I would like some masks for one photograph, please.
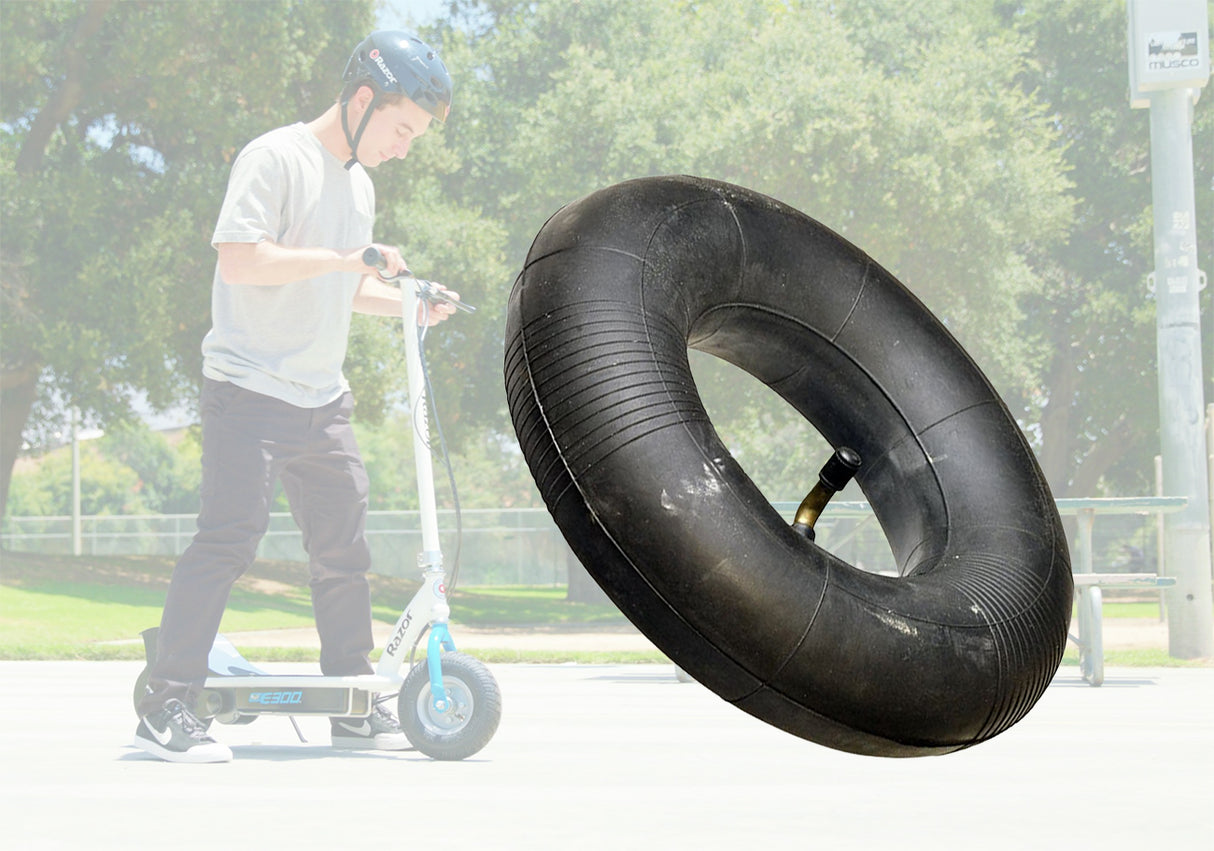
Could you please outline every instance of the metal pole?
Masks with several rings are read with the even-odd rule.
[[[1160,576],[1168,575],[1166,565],[1165,536],[1165,512],[1161,511],[1156,514],[1156,573]],[[1157,454],[1154,458],[1154,496],[1161,497],[1165,495],[1163,482],[1162,457]],[[1159,621],[1164,624],[1166,618],[1166,594],[1163,590],[1159,592]]]
[[[1214,403],[1206,408],[1206,480],[1214,489]],[[1210,499],[1210,529],[1214,529],[1214,499]],[[1210,543],[1210,557],[1214,558],[1214,539]]]
[[[1211,556],[1208,467],[1205,450],[1203,383],[1199,301],[1200,276],[1197,263],[1191,118],[1194,91],[1186,87],[1150,92],[1150,131],[1155,254],[1154,288],[1156,301],[1160,428],[1165,495],[1188,497],[1186,509],[1165,517],[1165,546],[1169,573],[1178,583],[1168,592],[1169,654],[1179,658],[1214,657],[1214,600],[1211,593]]]
[[[71,464],[72,486],[72,554],[79,557],[82,553],[81,481],[81,473],[79,435],[79,410],[72,407],[71,416]]]
[[[1214,489],[1214,403],[1207,407],[1206,429],[1207,475],[1207,482],[1210,487]],[[1214,498],[1209,501],[1210,527],[1214,531]],[[1211,554],[1212,564],[1214,564],[1214,533],[1212,533],[1211,548]]]

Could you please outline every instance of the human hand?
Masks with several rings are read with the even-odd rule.
[[[433,326],[447,319],[457,311],[457,304],[460,300],[459,294],[438,283],[426,281],[420,294],[421,300],[419,304],[418,323]]]
[[[385,280],[389,280],[410,274],[407,265],[399,248],[393,246],[375,243],[358,250],[357,255],[363,274],[374,274]]]

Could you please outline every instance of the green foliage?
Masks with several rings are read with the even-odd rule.
[[[81,510],[83,514],[119,515],[123,514],[192,513],[197,511],[200,479],[200,447],[196,430],[188,430],[178,435],[174,446],[163,434],[153,432],[143,423],[118,423],[101,439],[80,441]],[[70,515],[72,510],[71,447],[64,447],[33,460],[13,476],[9,499],[9,514],[33,516]]]
[[[506,301],[515,271],[503,248],[506,237],[502,225],[478,207],[483,193],[446,192],[443,187],[444,176],[460,168],[460,162],[447,143],[447,128],[435,126],[413,147],[403,167],[377,169],[377,230],[382,240],[400,245],[412,270],[421,278],[438,281],[456,292],[479,312],[472,314],[459,314],[426,334],[425,350],[449,439],[457,447],[484,431],[505,428],[505,402],[501,376],[501,333]],[[402,400],[404,385],[401,322],[375,322],[375,355],[353,343],[346,364],[347,376],[360,403],[359,418],[365,422],[380,423],[388,403]],[[365,375],[378,382],[378,389],[371,393],[361,377]],[[392,367],[386,378],[380,370],[385,365]]]
[[[487,187],[486,208],[510,229],[510,252],[521,259],[531,235],[557,207],[604,184],[651,173],[689,172],[749,185],[805,210],[853,240],[908,284],[946,323],[982,366],[1020,418],[1058,494],[1107,494],[1148,492],[1156,422],[1153,308],[1142,283],[1151,260],[1147,114],[1129,109],[1126,97],[1124,9],[1117,4],[933,0],[911,6],[894,0],[760,2],[745,5],[721,2],[657,4],[589,0],[571,4],[507,2],[455,4],[473,24],[446,34],[458,64],[476,68],[447,137],[466,165],[447,180],[452,192],[470,194]],[[780,434],[783,412],[759,387],[744,385],[733,406],[712,411],[722,432]],[[1196,112],[1197,187],[1211,183],[1214,119],[1206,95]],[[731,373],[706,367],[700,373],[704,396],[725,395]],[[1214,192],[1198,192],[1198,221],[1214,218]],[[1203,227],[1199,254],[1210,256],[1212,229]],[[793,439],[772,453],[786,457],[806,441]],[[1204,338],[1207,357],[1214,353],[1214,331],[1207,322]]]
[[[372,1],[330,4],[319,0],[285,0],[236,4],[213,0],[188,4],[40,2],[0,4],[0,76],[4,96],[0,113],[0,213],[3,222],[2,311],[0,318],[0,376],[6,391],[23,382],[37,381],[39,398],[28,419],[7,397],[4,426],[37,445],[58,425],[69,405],[83,410],[85,422],[107,424],[131,417],[130,395],[141,392],[153,407],[165,408],[194,398],[199,372],[199,343],[208,326],[209,286],[215,262],[208,240],[233,156],[249,139],[277,125],[315,116],[335,98],[347,53],[372,21]]]
[[[448,284],[481,309],[431,330],[426,346],[447,437],[460,461],[464,504],[532,504],[535,496],[514,446],[501,380],[501,332],[509,289],[536,231],[560,206],[612,182],[653,174],[690,173],[744,184],[800,208],[851,239],[907,283],[945,322],[986,371],[1024,425],[1058,494],[1145,492],[1155,434],[1153,310],[1141,284],[1151,261],[1146,113],[1127,107],[1123,7],[1075,0],[851,0],[702,0],[456,0],[425,36],[438,47],[457,81],[452,119],[418,141],[405,164],[377,169],[378,240],[399,243],[416,273]],[[111,432],[139,391],[158,409],[194,399],[214,260],[209,237],[232,157],[249,139],[279,124],[313,117],[331,102],[349,48],[373,25],[372,1],[284,0],[174,4],[48,2],[0,3],[0,212],[3,228],[0,390],[36,379],[39,401],[19,430],[36,447],[73,405]],[[765,491],[781,495],[821,461],[821,448],[779,399],[713,361],[695,370],[714,423]],[[345,370],[357,396],[360,430],[383,508],[409,504],[408,442],[395,439],[403,385],[399,322],[357,317]],[[180,469],[132,455],[147,504],[179,500],[153,475],[184,479]],[[1205,96],[1196,110],[1195,151],[1214,148],[1214,116]],[[1214,219],[1214,193],[1198,191],[1198,221]],[[1214,163],[1199,154],[1197,184],[1209,187]],[[10,437],[17,405],[6,394],[1,414]],[[1199,226],[1199,255],[1211,255],[1211,228]],[[1206,323],[1206,352],[1214,362],[1214,330]]]
[[[693,372],[699,382],[705,407],[726,447],[770,501],[800,501],[818,480],[818,471],[834,451],[809,423],[791,407],[769,393],[762,392],[759,382],[735,367],[718,362],[709,356],[694,353],[691,360]],[[856,494],[845,492],[841,499],[863,498]]]
[[[370,427],[361,423],[355,426],[360,450],[370,478],[371,510],[416,510],[419,505],[415,486],[414,459],[411,441],[411,424],[407,412],[395,411],[379,424]]]
[[[1027,380],[1022,304],[1043,288],[1032,260],[1058,242],[1073,207],[1061,144],[1047,105],[1018,83],[1029,65],[1032,44],[999,18],[996,3],[933,2],[914,9],[881,0],[836,5],[819,0],[747,4],[587,0],[577,3],[459,3],[479,11],[479,27],[443,31],[448,61],[476,72],[461,82],[457,111],[444,137],[464,166],[443,180],[451,195],[481,197],[486,212],[504,224],[517,268],[535,231],[560,206],[604,185],[638,176],[686,172],[731,181],[763,191],[806,211],[865,248],[939,313],[1001,389],[1018,391]],[[783,487],[788,477],[774,467],[819,465],[798,427],[788,426],[788,409],[755,382],[739,384],[729,369],[701,363],[697,376],[717,426],[738,449],[747,435],[761,435],[767,446],[751,445],[747,468],[765,488]]]
[[[141,424],[119,424],[98,440],[81,441],[81,508],[83,514],[194,514],[198,508],[201,449],[197,426],[173,435],[173,441]],[[534,507],[540,500],[517,447],[492,435],[465,441],[461,452],[452,455],[463,508]],[[371,479],[371,510],[414,510],[418,508],[410,418],[407,410],[392,409],[377,422],[368,423],[362,418],[355,424],[356,436]],[[63,516],[71,514],[71,447],[62,447],[25,461],[14,473],[9,499],[9,516]],[[436,460],[436,485],[441,506],[452,505],[444,472]],[[279,489],[273,511],[290,510],[283,493]]]
[[[80,450],[81,476],[81,511],[85,514],[139,514],[153,511],[143,499],[138,475],[133,469],[101,454],[93,443],[85,443]],[[35,473],[16,476],[10,498],[12,514],[38,515],[71,515],[72,483],[70,451],[65,450],[47,455]]]
[[[452,450],[452,463],[461,506],[465,508],[533,507],[539,504],[539,496],[516,445],[489,432],[481,432],[462,443],[458,451]],[[370,425],[360,422],[355,426],[360,448],[371,480],[370,495],[372,510],[418,510],[418,499],[416,490],[412,438],[412,420],[407,410],[398,409],[389,414],[381,423]],[[452,507],[452,501],[437,445],[437,430],[431,429],[435,445],[435,469],[437,497],[441,507]]]
[[[132,469],[138,475],[138,486],[142,501],[155,513],[191,513],[197,510],[201,475],[200,464],[201,451],[200,436],[197,428],[186,430],[177,436],[176,447],[163,435],[154,432],[144,423],[131,424],[120,423],[113,427],[98,443],[98,452]]]

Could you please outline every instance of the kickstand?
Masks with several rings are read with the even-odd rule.
[[[300,728],[294,716],[288,716],[301,743],[308,743]]]

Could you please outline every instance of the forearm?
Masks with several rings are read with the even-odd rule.
[[[361,260],[362,248],[344,252],[331,249],[286,247],[269,241],[256,243],[223,243],[218,245],[220,277],[228,284],[263,286],[277,286],[333,272],[353,272],[366,274],[371,271]]]
[[[359,313],[384,316],[400,317],[402,312],[402,298],[400,290],[381,281],[375,276],[369,275],[364,277],[359,289],[354,298],[353,305],[354,312]]]

